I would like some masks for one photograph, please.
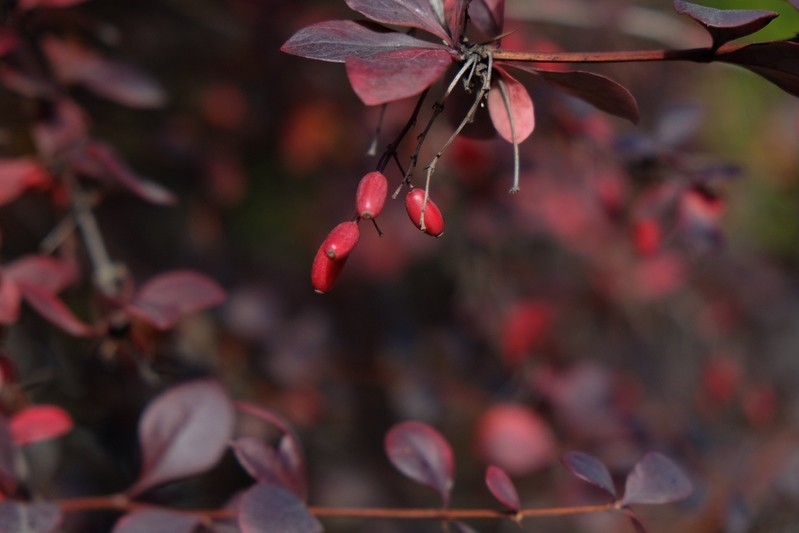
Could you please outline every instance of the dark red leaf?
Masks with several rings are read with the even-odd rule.
[[[173,194],[162,186],[140,176],[130,169],[111,146],[99,142],[93,142],[86,147],[86,154],[99,165],[105,175],[115,180],[121,185],[141,198],[151,203],[161,205],[174,205],[177,200]]]
[[[469,17],[473,24],[482,32],[491,38],[499,36],[502,32],[504,24],[504,16],[505,0],[472,0],[469,6]]]
[[[76,280],[78,275],[77,269],[73,263],[49,256],[39,255],[29,255],[18,259],[8,264],[5,269],[4,273],[6,277],[16,283],[36,286],[54,293],[58,293]]]
[[[29,189],[48,186],[52,183],[52,179],[49,173],[36,161],[30,158],[18,158],[12,159],[0,158],[0,205],[4,205],[16,199]]]
[[[56,531],[61,521],[61,513],[56,505],[45,503],[24,504],[12,501],[2,501],[0,505],[0,531],[4,533],[50,533]]]
[[[0,324],[10,324],[15,323],[19,316],[21,296],[20,290],[16,283],[6,279],[4,275],[0,274]]]
[[[44,318],[73,336],[92,336],[94,333],[94,328],[77,318],[67,306],[52,292],[37,285],[19,283],[17,284],[24,299],[34,310]]]
[[[601,461],[590,455],[582,452],[566,452],[561,457],[561,462],[571,473],[583,480],[607,492],[615,499],[617,496],[616,490],[610,473],[606,466]]]
[[[534,72],[558,89],[572,96],[580,99],[607,113],[624,118],[636,124],[639,119],[639,112],[637,102],[628,89],[616,82],[604,76],[584,71],[569,71],[565,72],[524,68],[524,70]]]
[[[282,458],[280,453],[257,438],[246,437],[234,440],[231,444],[235,455],[242,467],[258,482],[267,482],[281,486],[286,489],[291,491],[300,498],[304,499],[303,489],[301,480],[296,479],[296,471]],[[281,442],[286,442],[285,436]]]
[[[485,476],[485,482],[494,497],[501,503],[514,511],[518,511],[521,507],[519,496],[515,486],[509,475],[505,471],[498,467],[492,465],[487,468]]]
[[[242,533],[320,533],[324,530],[321,525],[308,511],[304,504],[292,493],[276,485],[269,483],[259,483],[247,490],[241,498],[238,509],[238,520]]]
[[[674,0],[674,7],[677,12],[688,16],[704,27],[710,34],[713,40],[713,48],[717,48],[727,42],[753,33],[763,28],[779,15],[775,12],[763,10],[722,9],[702,6],[681,0]]]
[[[4,417],[0,416],[0,490],[6,495],[13,493],[18,483],[16,471],[17,447],[13,439],[8,422]]]
[[[69,99],[63,98],[53,104],[51,114],[36,122],[33,128],[33,137],[39,152],[46,158],[50,158],[61,155],[77,146],[85,143],[87,135],[87,126],[85,116],[81,108]]]
[[[354,10],[377,22],[404,27],[411,27],[424,30],[440,38],[445,41],[450,42],[450,37],[444,27],[430,0],[346,0],[347,5]]]
[[[369,58],[350,57],[346,62],[346,69],[350,83],[358,96],[367,105],[377,105],[409,97],[418,94],[438,80],[452,63],[454,59],[448,50],[434,49],[410,49],[382,53]]]
[[[157,509],[136,511],[126,514],[117,521],[111,533],[151,533],[155,532],[166,533],[192,533],[201,523],[197,516],[190,514]]]
[[[444,4],[443,10],[445,23],[451,35],[453,43],[460,42],[466,11],[466,0],[444,0],[443,4]]]
[[[67,7],[85,2],[87,0],[21,0],[17,3],[18,9],[25,10],[37,7],[45,7],[52,8]]]
[[[633,470],[627,477],[624,496],[621,501],[623,505],[642,504],[663,504],[677,501],[687,498],[693,491],[692,483],[678,466],[666,456],[656,452],[652,452],[645,455],[635,466]]]
[[[535,125],[534,105],[526,88],[518,81],[501,68],[495,68],[495,72],[499,73],[501,79],[496,81],[488,95],[488,107],[490,116],[495,127],[500,135],[509,142],[518,144],[526,139],[533,132]],[[508,99],[508,105],[506,105],[505,98],[498,83],[504,83]]]
[[[7,26],[0,28],[0,57],[4,56],[15,50],[20,42],[16,32],[12,30]]]
[[[742,66],[765,78],[793,96],[799,97],[799,43],[784,41],[759,43],[743,46],[726,53],[718,53],[717,60]]]
[[[71,431],[73,424],[71,416],[63,409],[54,405],[38,405],[26,408],[14,414],[10,419],[9,426],[13,440],[18,446],[59,437]]]
[[[344,62],[351,57],[367,59],[383,53],[417,49],[430,49],[447,50],[445,46],[416,38],[406,34],[387,30],[378,26],[346,20],[336,20],[318,23],[302,29],[292,36],[281,48],[283,52],[308,58],[332,62]]]
[[[396,424],[388,432],[385,439],[385,450],[392,464],[404,475],[418,482],[429,486],[436,490],[441,496],[446,507],[449,502],[450,492],[453,486],[454,466],[453,454],[449,444],[440,433],[430,426],[416,421],[409,421]]]
[[[142,319],[149,322],[157,328],[165,330],[174,327],[182,316],[209,308],[220,304],[226,299],[226,293],[214,280],[202,274],[191,271],[178,270],[161,274],[146,282],[137,292],[132,302],[126,308],[129,312]]]
[[[139,439],[142,457],[142,467],[139,479],[128,492],[134,495],[161,483],[201,473],[212,467],[222,456],[233,431],[234,410],[226,392],[216,381],[200,380],[176,386],[156,397],[146,408],[139,422]]]
[[[58,91],[52,82],[38,75],[15,68],[8,65],[0,65],[0,83],[8,89],[26,97],[33,98],[40,98],[48,100],[53,100],[58,96]],[[0,57],[2,54],[2,33],[0,33]]]

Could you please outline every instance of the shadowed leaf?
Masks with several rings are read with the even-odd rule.
[[[488,95],[488,108],[492,122],[500,135],[509,142],[519,143],[525,140],[533,131],[535,127],[535,116],[533,102],[526,88],[519,82],[502,69],[496,68],[506,88],[509,107],[505,101],[505,97],[499,87],[492,87]]]
[[[692,493],[693,489],[691,482],[677,465],[667,457],[657,452],[653,452],[645,455],[635,466],[633,470],[627,477],[624,496],[622,500],[622,505],[641,504],[663,504],[678,501],[686,498]]]
[[[309,512],[302,502],[292,493],[276,485],[268,483],[259,483],[246,491],[241,498],[238,509],[238,521],[243,533],[320,533],[324,530],[321,525]]]
[[[450,493],[453,484],[454,462],[452,451],[449,444],[440,433],[433,428],[423,423],[414,421],[409,421],[396,424],[388,432],[385,439],[385,450],[392,464],[404,475],[418,482],[429,486],[438,491],[447,507]]]
[[[297,467],[296,461],[291,460],[296,454],[285,451],[285,447],[290,446],[292,440],[289,435],[284,435],[277,451],[259,439],[250,437],[240,438],[231,442],[231,446],[237,459],[243,468],[258,482],[267,482],[278,485],[292,492],[301,499],[304,499],[304,481],[297,478],[301,472]]]
[[[4,272],[5,276],[16,283],[34,285],[55,293],[59,292],[75,281],[78,274],[73,263],[49,256],[39,255],[28,255],[20,258],[8,264]]]
[[[741,66],[746,68],[765,78],[793,96],[799,97],[799,43],[783,41],[775,42],[759,43],[738,47],[731,51],[717,54],[717,60]]]
[[[591,455],[581,452],[566,452],[561,457],[561,462],[571,473],[583,480],[607,492],[615,499],[617,495],[615,487],[610,473],[605,465],[600,461]]]
[[[509,476],[505,471],[498,467],[492,465],[487,468],[485,476],[485,482],[494,497],[501,503],[513,511],[518,511],[521,507],[520,500],[515,485]]]
[[[40,7],[56,8],[63,7],[67,7],[85,2],[87,0],[20,0],[17,6],[18,9],[25,10]]]
[[[126,514],[117,521],[111,533],[151,533],[155,532],[172,533],[192,533],[201,522],[197,517],[190,514],[156,509],[152,510],[141,510]]]
[[[404,27],[411,27],[424,30],[446,41],[450,42],[450,37],[442,25],[431,1],[427,0],[346,0],[347,5],[354,10],[377,22]]]
[[[711,35],[713,42],[713,48],[717,48],[727,42],[753,33],[763,28],[779,15],[775,12],[763,10],[721,9],[702,6],[680,0],[674,0],[674,7],[677,13],[686,15],[693,19],[705,28]]]
[[[44,318],[73,336],[90,336],[94,334],[94,329],[89,325],[77,318],[67,306],[52,292],[39,286],[25,283],[18,283],[17,285],[24,300],[39,314]]]
[[[632,525],[636,533],[648,533],[648,530],[640,517],[635,512],[628,508],[622,510],[630,519]]]
[[[39,405],[28,407],[10,417],[9,427],[14,442],[19,445],[23,445],[45,440],[53,439],[68,433],[73,427],[72,417],[63,409],[54,405]]]
[[[463,25],[466,12],[465,8],[466,4],[466,0],[444,0],[444,20],[454,42],[460,42],[461,32]]]
[[[0,489],[5,494],[13,493],[16,488],[18,483],[15,463],[16,459],[17,447],[13,439],[9,425],[8,420],[0,414]]]
[[[56,531],[61,521],[61,514],[57,506],[45,503],[24,504],[11,501],[2,501],[0,505],[0,531],[11,533],[48,533]]]
[[[502,33],[504,24],[504,16],[505,0],[473,0],[469,5],[468,13],[471,21],[481,32],[492,38],[498,36]]]

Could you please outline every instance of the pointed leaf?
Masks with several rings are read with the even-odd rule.
[[[430,0],[346,0],[347,5],[352,9],[379,23],[387,24],[404,27],[411,27],[424,30],[440,38],[445,41],[450,42],[450,37],[442,25]]]
[[[5,271],[5,276],[16,283],[36,286],[54,293],[58,293],[76,280],[78,274],[74,264],[54,257],[42,255],[28,255],[15,260],[7,265]]]
[[[150,533],[154,532],[171,533],[192,533],[201,523],[198,517],[192,514],[156,509],[131,512],[121,517],[114,526],[112,533]]]
[[[503,32],[504,19],[505,0],[472,0],[469,6],[469,17],[473,24],[482,32],[491,38],[499,36]]]
[[[238,509],[238,521],[243,533],[320,533],[324,530],[321,525],[308,511],[304,504],[292,493],[276,485],[268,483],[259,483],[250,488],[243,494]]]
[[[4,205],[16,199],[29,189],[34,188],[47,186],[52,183],[52,179],[47,171],[38,162],[31,158],[0,158],[0,205]]]
[[[501,76],[501,80],[505,85],[510,106],[506,105],[505,98],[499,87],[492,87],[488,95],[488,108],[491,119],[499,134],[509,142],[521,143],[533,132],[535,125],[535,116],[533,102],[526,88],[517,80],[501,69],[494,68]]]
[[[146,408],[139,422],[139,438],[142,457],[142,468],[139,480],[127,493],[134,495],[161,483],[201,473],[215,465],[224,452],[233,430],[234,418],[234,409],[225,391],[217,382],[209,380],[199,380],[176,386],[156,397]]]
[[[735,48],[731,51],[717,54],[717,60],[742,66],[765,78],[793,96],[799,97],[799,43],[786,41],[775,41],[777,42],[758,43]]]
[[[637,103],[634,97],[627,88],[609,78],[589,72],[581,71],[568,71],[564,72],[532,69],[524,69],[538,74],[546,81],[565,93],[582,100],[605,112],[628,120],[637,124],[639,119],[639,112]]]
[[[56,505],[45,503],[26,504],[13,501],[1,501],[0,506],[0,531],[4,533],[50,533],[56,531],[61,521],[61,513]]]
[[[204,275],[190,271],[179,270],[158,275],[143,285],[137,292],[131,304],[127,305],[126,309],[136,316],[150,323],[156,328],[164,330],[174,327],[182,316],[203,310],[222,303],[226,297],[225,291],[212,279]]]
[[[351,85],[361,100],[367,105],[377,105],[413,96],[425,90],[442,76],[453,62],[453,58],[447,50],[414,49],[388,52],[366,59],[352,57],[346,61],[346,68]]]
[[[681,0],[674,0],[674,7],[677,13],[687,15],[705,28],[711,34],[714,49],[729,41],[754,33],[769,24],[779,13],[763,10],[721,9],[702,6]]]
[[[438,491],[444,501],[444,507],[448,505],[450,493],[453,484],[454,468],[454,460],[452,451],[449,444],[440,433],[430,426],[420,422],[409,421],[396,424],[388,432],[385,439],[385,450],[392,464],[404,475],[418,482],[429,486]]]
[[[39,286],[19,282],[18,286],[22,296],[27,303],[39,314],[48,321],[74,336],[92,336],[95,330],[89,325],[77,318],[67,306],[52,292]]]
[[[452,37],[452,41],[456,43],[460,42],[466,11],[466,0],[444,0],[444,17],[445,23]]]
[[[54,405],[38,405],[28,407],[14,414],[10,419],[9,426],[13,440],[18,446],[59,437],[71,431],[73,424],[71,416],[63,409]]]
[[[302,499],[303,495],[297,493],[296,481],[292,477],[292,472],[286,468],[278,453],[271,447],[257,438],[246,437],[234,440],[231,444],[236,458],[244,469],[258,482],[267,482],[281,486],[290,491]]]
[[[103,143],[93,142],[86,147],[87,155],[97,163],[104,170],[106,175],[115,180],[121,185],[141,198],[151,203],[159,205],[170,205],[175,204],[177,200],[173,194],[161,185],[143,178],[130,169],[112,147]]]
[[[336,20],[318,23],[300,30],[289,39],[281,48],[282,52],[312,59],[333,62],[344,62],[351,57],[367,59],[386,52],[416,49],[433,49],[446,50],[445,46],[419,39],[406,34],[388,30],[379,26],[347,20]]]
[[[627,477],[624,496],[622,500],[622,505],[641,504],[663,504],[677,501],[687,498],[694,491],[691,482],[679,467],[667,457],[657,452],[652,452],[645,455],[635,466],[633,470]]]
[[[521,507],[519,496],[515,486],[509,475],[505,471],[498,467],[492,465],[487,468],[485,476],[485,481],[487,486],[491,492],[498,501],[513,511],[518,511]]]
[[[616,490],[610,473],[606,466],[601,461],[590,455],[582,452],[566,452],[561,457],[561,462],[571,473],[583,480],[607,492],[615,499],[617,496]]]

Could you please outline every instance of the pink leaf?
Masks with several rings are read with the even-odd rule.
[[[409,421],[396,424],[388,432],[385,439],[385,450],[391,462],[401,473],[417,482],[430,486],[440,494],[444,503],[444,507],[448,505],[451,490],[453,485],[454,467],[453,453],[449,444],[440,433],[430,426],[416,421]]]
[[[506,103],[504,95],[498,86],[493,86],[488,95],[488,107],[491,119],[498,133],[509,142],[521,143],[534,131],[535,123],[534,106],[527,89],[519,82],[502,69],[494,68],[501,76],[500,83],[504,83],[506,88],[509,107]]]
[[[18,9],[22,10],[26,10],[38,7],[57,8],[71,6],[85,2],[87,0],[20,0],[18,4]]]
[[[693,491],[692,483],[678,466],[666,456],[656,452],[652,452],[645,455],[635,466],[633,470],[627,477],[624,496],[622,500],[623,505],[640,504],[663,504],[677,501],[687,498]]]
[[[0,505],[0,530],[4,533],[50,533],[56,531],[61,521],[61,513],[57,506],[49,503],[39,503],[27,504],[10,501],[2,501]]]
[[[473,24],[482,32],[491,38],[499,36],[502,32],[504,24],[504,14],[505,0],[473,0],[469,6],[469,17]]]
[[[73,336],[92,336],[95,330],[89,325],[77,318],[67,306],[52,292],[37,285],[25,284],[17,284],[25,301],[39,314],[44,318]]]
[[[123,186],[141,198],[151,203],[161,205],[170,205],[175,204],[177,200],[173,194],[161,185],[143,178],[130,169],[117,153],[109,146],[103,143],[95,142],[86,147],[87,155],[99,164],[107,176],[111,177]]]
[[[447,50],[414,49],[388,52],[366,59],[351,57],[346,62],[347,73],[351,84],[359,98],[367,105],[377,105],[413,96],[425,90],[442,76],[453,61],[452,55]]]
[[[112,533],[151,533],[155,532],[168,533],[192,533],[201,523],[197,516],[190,514],[157,509],[148,509],[131,512],[121,517],[114,526]]]
[[[33,285],[57,294],[76,280],[78,274],[73,263],[49,256],[39,255],[29,255],[16,260],[8,264],[5,269],[5,274],[7,278],[19,284]]]
[[[187,314],[197,312],[222,303],[226,297],[226,293],[217,283],[207,276],[191,271],[178,270],[159,275],[145,283],[138,291],[132,303],[125,308],[133,314],[149,322],[159,329],[169,329],[175,326],[180,318]]]
[[[39,405],[26,408],[11,417],[9,425],[14,442],[19,445],[23,445],[59,437],[71,431],[73,424],[71,416],[63,409],[54,405]]]
[[[521,507],[520,500],[515,485],[509,476],[505,471],[498,467],[492,465],[487,468],[485,476],[485,481],[487,486],[491,492],[498,501],[513,511],[518,511]]]
[[[540,469],[553,461],[555,453],[555,440],[551,430],[545,421],[532,409],[520,405],[507,403],[494,405],[482,415],[477,428],[477,442],[478,448],[486,462],[497,465],[511,475],[527,475]]]
[[[566,468],[576,476],[585,481],[609,493],[615,500],[616,496],[616,490],[610,473],[604,463],[592,456],[582,452],[567,452],[561,456],[561,461]]]
[[[302,29],[292,36],[281,48],[282,52],[312,59],[333,62],[345,62],[349,57],[371,58],[382,53],[416,49],[431,49],[446,50],[445,46],[419,39],[406,34],[387,30],[383,28],[347,20],[335,20],[318,23]]]
[[[443,26],[430,0],[346,0],[347,5],[354,10],[377,22],[404,27],[411,27],[424,30],[446,41],[451,42],[450,36]]]
[[[293,494],[276,485],[268,483],[259,483],[252,487],[243,494],[238,509],[238,521],[243,533],[320,533],[324,530],[321,525],[308,511],[304,504]]]
[[[18,319],[19,315],[21,295],[18,286],[10,280],[8,280],[4,274],[0,274],[0,324],[12,324]]]
[[[142,457],[142,469],[139,479],[127,493],[134,495],[161,483],[201,473],[212,467],[221,457],[232,434],[234,421],[234,409],[226,393],[218,383],[208,380],[199,380],[179,385],[168,390],[157,397],[147,406],[139,422],[139,438]]]
[[[51,184],[52,180],[48,172],[36,161],[30,158],[20,158],[12,159],[0,158],[0,205],[4,205],[16,199],[29,189],[45,187]]]

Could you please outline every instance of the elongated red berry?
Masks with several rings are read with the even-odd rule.
[[[312,265],[311,276],[312,286],[317,293],[323,294],[329,291],[333,286],[337,280],[345,264],[345,260],[334,260],[329,258],[325,251],[324,242],[317,252]]]
[[[360,181],[356,193],[356,206],[359,217],[366,219],[372,219],[377,217],[382,212],[387,196],[387,178],[380,172],[375,171],[367,173]]]
[[[437,237],[441,236],[444,231],[444,223],[442,214],[438,208],[432,200],[428,198],[424,213],[424,227],[423,231],[428,234]],[[425,191],[421,189],[412,189],[406,197],[406,209],[411,220],[420,229],[422,229],[422,208],[424,203]]]
[[[359,240],[359,228],[356,222],[351,221],[341,223],[334,227],[327,236],[322,245],[325,253],[330,259],[340,261],[345,259],[353,249]]]

